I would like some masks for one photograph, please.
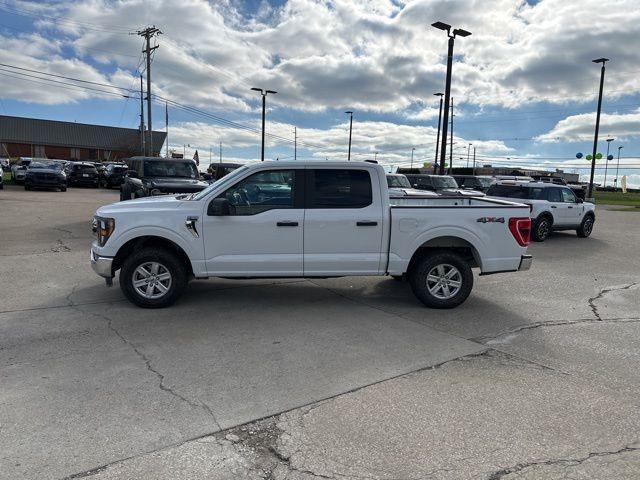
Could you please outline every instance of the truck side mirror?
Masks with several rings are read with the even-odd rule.
[[[207,215],[210,216],[226,216],[230,215],[230,204],[227,198],[216,198],[211,201],[208,206]]]
[[[130,178],[139,178],[136,170],[128,170],[127,172],[127,176]]]
[[[581,198],[577,197],[577,199],[576,199],[578,204],[584,203],[584,200]]]

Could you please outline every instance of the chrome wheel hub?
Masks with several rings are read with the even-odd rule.
[[[452,298],[460,291],[462,284],[462,277],[460,271],[452,265],[448,264],[441,264],[432,268],[428,273],[426,282],[429,292],[435,297],[439,299],[446,300]]]
[[[163,265],[157,262],[145,262],[137,267],[133,274],[132,281],[133,286],[136,292],[143,297],[149,299],[156,299],[165,295],[170,289],[172,281],[172,276],[168,269]]]

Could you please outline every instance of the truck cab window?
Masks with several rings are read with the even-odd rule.
[[[372,186],[370,174],[365,170],[327,169],[315,169],[313,173],[307,208],[362,208],[372,204]]]
[[[220,195],[229,201],[232,215],[253,215],[274,209],[289,209],[294,207],[294,180],[295,176],[293,170],[270,170],[256,173],[232,186]]]

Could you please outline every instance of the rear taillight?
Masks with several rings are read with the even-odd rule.
[[[509,219],[509,229],[514,238],[519,245],[524,247],[528,246],[530,242],[531,224],[531,219],[528,217],[515,217]]]

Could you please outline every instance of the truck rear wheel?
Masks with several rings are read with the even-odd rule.
[[[186,268],[178,257],[165,249],[157,248],[145,248],[134,253],[125,260],[122,266],[119,279],[121,288],[124,294],[132,303],[145,308],[162,308],[172,305],[182,294],[187,284],[187,275]]]
[[[464,302],[471,292],[473,285],[473,274],[470,266],[466,260],[456,253],[443,250],[437,250],[422,257],[411,271],[409,278],[414,295],[428,307],[444,309],[453,308]]]

